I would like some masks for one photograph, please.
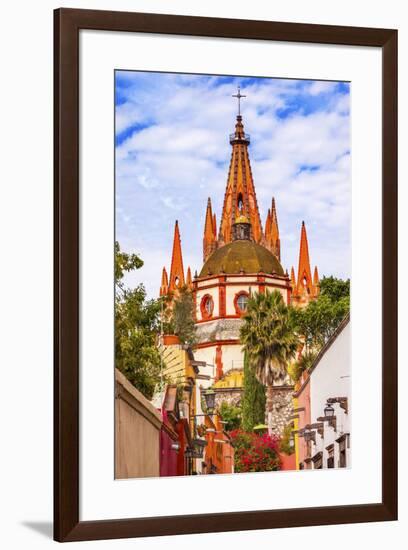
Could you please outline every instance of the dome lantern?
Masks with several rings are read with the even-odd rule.
[[[232,241],[241,240],[251,240],[251,225],[247,217],[241,214],[235,219],[235,223],[232,226]]]

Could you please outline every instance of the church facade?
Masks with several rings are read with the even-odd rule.
[[[172,259],[169,273],[163,267],[160,295],[175,294],[179,288],[186,286],[192,291],[195,305],[197,342],[194,354],[197,361],[207,364],[207,372],[210,379],[203,385],[215,387],[219,391],[231,389],[236,392],[237,386],[242,385],[243,355],[239,334],[248,299],[251,293],[278,290],[282,295],[286,304],[294,304],[301,308],[319,295],[319,279],[317,267],[311,273],[308,242],[305,223],[301,222],[299,260],[296,277],[293,266],[290,274],[281,266],[281,245],[276,204],[272,197],[264,227],[261,221],[249,155],[250,137],[245,132],[240,111],[236,119],[235,130],[230,136],[232,151],[221,215],[218,228],[210,197],[207,203],[203,239],[203,265],[192,279],[190,268],[184,271],[179,225],[175,223]]]

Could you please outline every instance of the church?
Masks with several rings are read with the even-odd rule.
[[[239,334],[248,299],[251,293],[278,290],[283,296],[285,303],[303,307],[319,295],[319,278],[316,266],[312,277],[309,254],[309,248],[305,223],[301,222],[299,258],[297,278],[293,266],[289,277],[288,270],[283,268],[281,262],[281,246],[276,203],[273,197],[263,227],[260,215],[249,155],[250,137],[245,131],[240,108],[241,93],[238,88],[238,112],[234,131],[229,137],[232,150],[221,216],[217,231],[217,221],[210,197],[207,201],[203,237],[203,266],[192,278],[190,267],[184,271],[180,231],[177,220],[175,224],[171,264],[169,273],[163,267],[160,295],[174,294],[185,285],[192,291],[195,305],[197,343],[194,352],[196,360],[204,363],[212,369],[211,383],[215,388],[242,387],[243,371],[243,355]]]

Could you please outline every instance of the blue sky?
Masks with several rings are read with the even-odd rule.
[[[189,264],[193,273],[202,267],[202,239],[206,204],[209,195],[219,223],[231,152],[228,136],[234,129],[237,105],[233,97],[239,84],[246,98],[242,99],[242,114],[246,132],[252,137],[249,152],[259,207],[263,224],[273,195],[276,201],[281,241],[282,265],[289,270],[293,264],[297,270],[301,221],[306,221],[312,270],[317,263],[320,275],[350,276],[351,262],[350,236],[351,206],[349,83],[297,80],[116,71],[115,75],[116,171],[116,237],[125,251],[138,253],[145,262],[144,266],[127,279],[130,286],[143,282],[150,298],[158,295],[163,264],[169,270],[175,219],[179,219],[185,270]]]

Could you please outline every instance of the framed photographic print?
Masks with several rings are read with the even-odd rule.
[[[55,496],[55,540],[67,541],[393,520],[397,519],[397,31],[391,30],[67,9],[55,11]]]

